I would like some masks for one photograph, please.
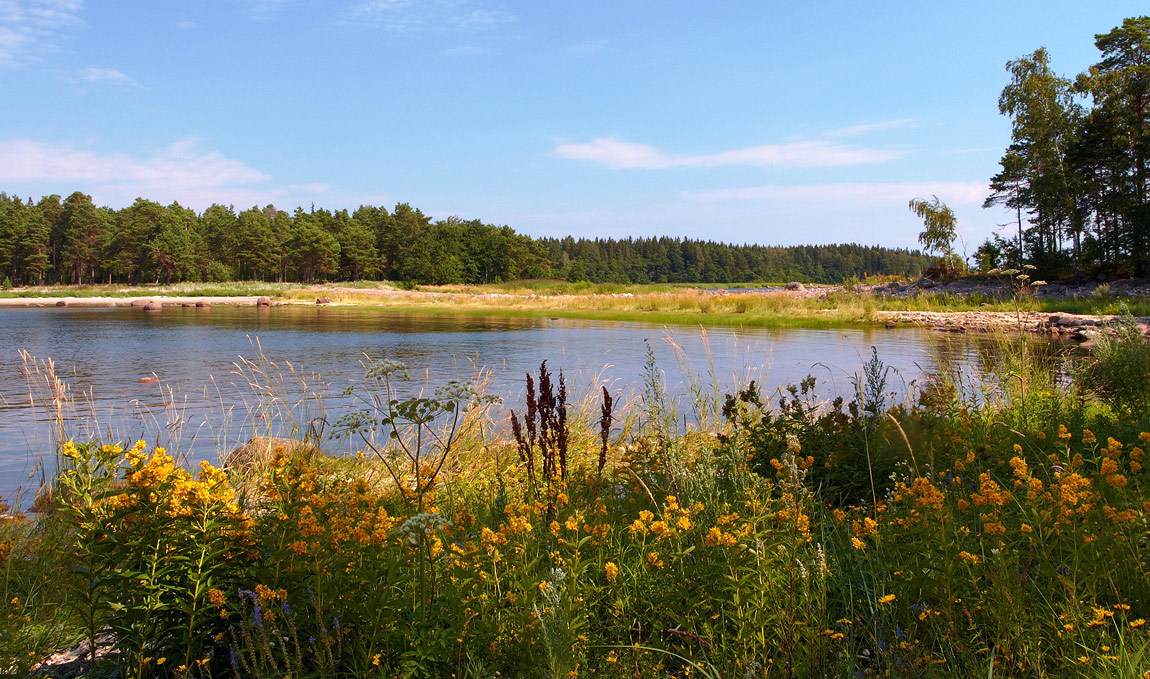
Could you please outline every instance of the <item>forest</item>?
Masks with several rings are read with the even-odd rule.
[[[1150,258],[1150,168],[1146,167],[1150,156],[1150,15],[1125,19],[1120,27],[1094,37],[1101,60],[1073,78],[1057,74],[1052,68],[1045,47],[1006,64],[1010,79],[998,100],[1000,112],[1012,121],[1012,138],[1000,161],[1000,170],[992,179],[985,207],[1002,205],[1014,213],[1014,223],[1004,225],[1005,237],[996,234],[978,249],[975,262],[983,269],[1031,263],[1048,279],[1098,274],[1146,276]]]
[[[613,239],[533,238],[509,228],[453,217],[437,221],[403,202],[392,209],[364,205],[354,211],[317,209],[284,211],[270,205],[236,212],[232,206],[214,205],[199,213],[175,203],[167,206],[141,198],[121,210],[97,206],[90,196],[78,191],[65,198],[52,194],[34,202],[0,192],[0,279],[8,285],[77,284],[93,283],[130,284],[247,280],[309,283],[323,281],[386,280],[420,284],[479,284],[531,278],[560,278],[572,281],[635,283],[730,283],[797,280],[826,284],[869,274],[918,275],[930,261],[917,251],[851,244],[794,246],[740,245],[670,237]]]

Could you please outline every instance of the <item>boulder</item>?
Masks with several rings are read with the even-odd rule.
[[[146,311],[160,311],[162,308],[162,303],[153,300],[146,303],[142,308]]]
[[[320,297],[315,300],[315,305],[326,305],[332,303],[332,299],[327,297]]]
[[[66,307],[68,303],[64,300],[58,300],[55,304],[55,306],[60,307]]]
[[[266,307],[271,307],[271,299],[266,296],[259,296],[256,302],[257,306]]]
[[[801,291],[805,290],[805,286],[801,282],[794,281],[788,282],[785,286],[785,290],[790,291]]]
[[[184,308],[194,308],[196,304],[188,302],[183,302],[185,303],[181,303],[181,307]]]
[[[159,378],[155,376],[143,376],[145,377],[140,377],[137,381],[142,384],[160,382]]]
[[[151,300],[141,299],[134,299],[130,302],[130,306],[135,307],[143,307],[151,302]]]
[[[224,468],[230,471],[246,472],[258,467],[266,466],[274,457],[277,450],[282,449],[290,455],[311,457],[321,453],[316,446],[289,438],[256,436],[227,455],[224,461]]]
[[[211,308],[211,303],[204,300],[200,300],[195,303],[196,308]]]

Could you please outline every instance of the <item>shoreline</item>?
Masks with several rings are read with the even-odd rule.
[[[41,296],[0,297],[0,308],[136,308],[153,313],[168,307],[207,309],[213,306],[317,306],[384,310],[407,313],[424,313],[523,316],[663,324],[769,328],[918,327],[953,333],[1015,331],[1080,341],[1091,340],[1122,316],[1058,311],[967,309],[942,311],[874,308],[883,303],[883,294],[833,301],[844,289],[840,286],[807,286],[798,291],[685,288],[680,292],[518,294],[479,289],[400,290],[384,286],[357,288],[319,284],[301,288],[286,289],[275,295],[249,295],[173,294],[162,290],[152,295],[112,296],[88,296],[52,294]],[[1150,338],[1150,315],[1133,318],[1144,334]]]

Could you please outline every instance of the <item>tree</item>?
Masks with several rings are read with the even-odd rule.
[[[924,229],[917,238],[927,253],[933,252],[939,255],[942,263],[953,267],[958,258],[953,249],[953,244],[957,236],[955,215],[951,209],[939,200],[936,195],[929,201],[919,198],[911,199],[908,204],[910,211],[923,220]]]

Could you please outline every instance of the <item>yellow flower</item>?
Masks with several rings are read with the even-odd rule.
[[[883,604],[888,604],[894,602],[896,599],[896,595],[892,594],[888,594],[883,596],[878,599],[878,603]]]
[[[372,665],[375,666],[379,666],[380,664],[381,658],[381,654],[374,654],[372,660]]]
[[[851,540],[852,546],[857,550],[866,550],[866,543],[856,537],[852,537]]]
[[[1085,429],[1083,433],[1082,442],[1085,445],[1092,445],[1098,442],[1093,432],[1089,429]]]
[[[1143,627],[1146,623],[1145,619],[1140,618],[1130,622],[1130,627],[1135,628],[1139,628]]]
[[[616,564],[612,562],[607,562],[605,565],[605,572],[606,578],[608,582],[614,582],[618,574],[619,570]]]

